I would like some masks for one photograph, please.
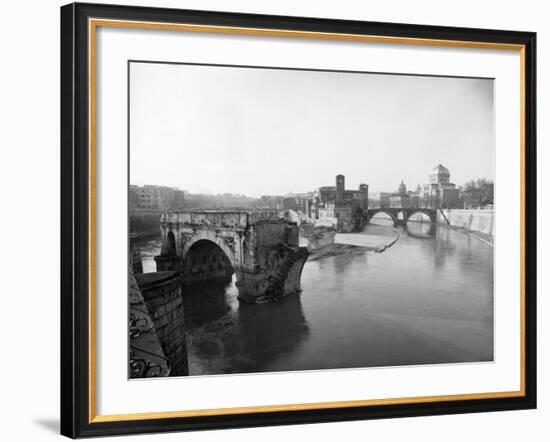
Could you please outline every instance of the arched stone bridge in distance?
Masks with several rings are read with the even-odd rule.
[[[436,223],[437,214],[436,209],[420,208],[375,208],[371,209],[367,209],[364,213],[366,223],[367,225],[374,216],[380,213],[384,213],[390,216],[395,225],[406,225],[410,217],[418,213],[424,214],[428,216],[432,224]]]
[[[180,274],[184,285],[216,280],[229,282],[234,272],[240,299],[249,302],[265,302],[299,291],[302,270],[309,254],[308,248],[299,246],[299,233],[297,225],[278,218],[273,213],[231,211],[181,211],[162,214],[161,219],[162,247],[160,256],[155,257],[158,271],[175,270]]]

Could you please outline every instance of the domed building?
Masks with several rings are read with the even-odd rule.
[[[450,173],[448,169],[447,168],[440,164],[433,168],[429,175],[430,183],[450,184],[449,183],[450,177]]]
[[[398,187],[397,193],[401,195],[405,195],[407,193],[407,189],[406,184],[405,186],[403,179]]]
[[[390,199],[390,208],[411,208],[411,202],[410,193],[407,192],[407,188],[403,180],[402,180],[398,187],[397,192],[391,194]]]
[[[430,183],[422,186],[420,198],[421,206],[425,208],[435,208],[433,209],[445,208],[449,209],[458,208],[459,202],[459,191],[456,187],[456,185],[450,182],[450,173],[448,169],[440,163],[432,169],[429,175]]]

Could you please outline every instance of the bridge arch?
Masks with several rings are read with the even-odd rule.
[[[411,229],[412,226],[405,225],[405,231],[407,235],[413,238],[422,240],[429,239],[433,238],[435,236],[436,228],[434,223],[430,223],[427,231],[424,231],[425,224],[420,227],[421,231],[421,233],[415,232],[414,229]],[[418,226],[414,227],[418,229]]]
[[[411,209],[409,212],[407,220],[408,220],[413,216],[416,214],[420,213],[425,215],[429,217],[431,223],[435,223],[436,221],[436,216],[434,211],[431,211],[420,208],[415,208],[417,209]]]
[[[392,211],[384,209],[385,208],[379,208],[381,209],[377,209],[370,211],[369,222],[370,223],[373,217],[380,213],[382,213],[388,215],[392,220],[395,225],[397,222],[397,217]]]
[[[234,243],[236,239],[234,238],[223,239],[223,237],[218,236],[214,231],[208,230],[198,230],[190,237],[184,234],[181,235],[181,251],[180,256],[182,260],[185,260],[189,252],[194,245],[200,241],[202,242],[198,245],[206,246],[209,242],[214,244],[225,253],[233,268],[239,267],[240,260],[236,252]]]
[[[176,241],[174,233],[172,231],[168,231],[167,233],[166,242],[166,249],[165,253],[170,256],[176,256],[177,252],[176,247]]]
[[[224,241],[207,234],[197,235],[182,244],[181,263],[181,273],[184,279],[187,284],[216,280],[226,282],[230,282],[237,264],[234,253]]]

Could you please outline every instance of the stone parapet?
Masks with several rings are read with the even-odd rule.
[[[166,376],[170,375],[171,365],[165,355],[154,327],[153,318],[146,305],[139,287],[133,272],[132,267],[129,267],[129,292],[128,292],[129,304],[129,378],[135,378]]]

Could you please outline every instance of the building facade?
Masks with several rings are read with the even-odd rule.
[[[299,212],[303,215],[307,217],[311,217],[311,213],[312,193],[305,193],[301,194],[292,194],[286,195],[283,199],[283,211],[292,210]]]
[[[345,189],[345,176],[340,174],[336,176],[336,186],[324,186],[319,188],[315,193],[313,198],[317,204],[323,204],[329,201],[347,202],[349,204],[353,207],[358,207],[362,209],[368,209],[368,185],[363,183],[360,184],[358,190]]]
[[[402,180],[398,187],[397,192],[392,193],[390,197],[390,203],[389,208],[407,208],[411,207],[411,199],[403,180]]]
[[[401,195],[397,194],[395,194],[390,197],[390,208],[410,208],[411,206],[411,200],[410,195],[406,194]]]
[[[310,216],[315,224],[327,226],[331,225],[340,231],[350,231],[357,228],[354,212],[368,209],[369,204],[368,185],[363,183],[360,184],[357,190],[345,189],[345,176],[340,174],[336,178],[335,186],[324,186],[319,188],[314,194],[310,201],[310,206],[309,210]]]
[[[318,225],[328,226],[333,227],[339,231],[352,231],[354,227],[353,224],[353,210],[350,204],[341,201],[339,202],[332,200],[323,205],[319,210],[319,220]]]
[[[421,207],[436,209],[451,209],[459,207],[459,190],[456,185],[450,182],[450,173],[448,169],[439,163],[429,174],[430,183],[423,185],[421,189],[420,201]]]
[[[134,185],[130,185],[130,204],[131,208],[149,209],[158,210],[179,209],[183,209],[185,205],[185,196],[183,191],[179,189],[165,186],[149,185],[140,186]]]
[[[258,201],[256,202],[255,207],[261,209],[269,209],[281,211],[283,210],[283,202],[284,198],[282,196],[268,195],[262,195]]]
[[[372,209],[377,208],[390,208],[390,202],[391,192],[374,192],[369,194],[368,207]]]

